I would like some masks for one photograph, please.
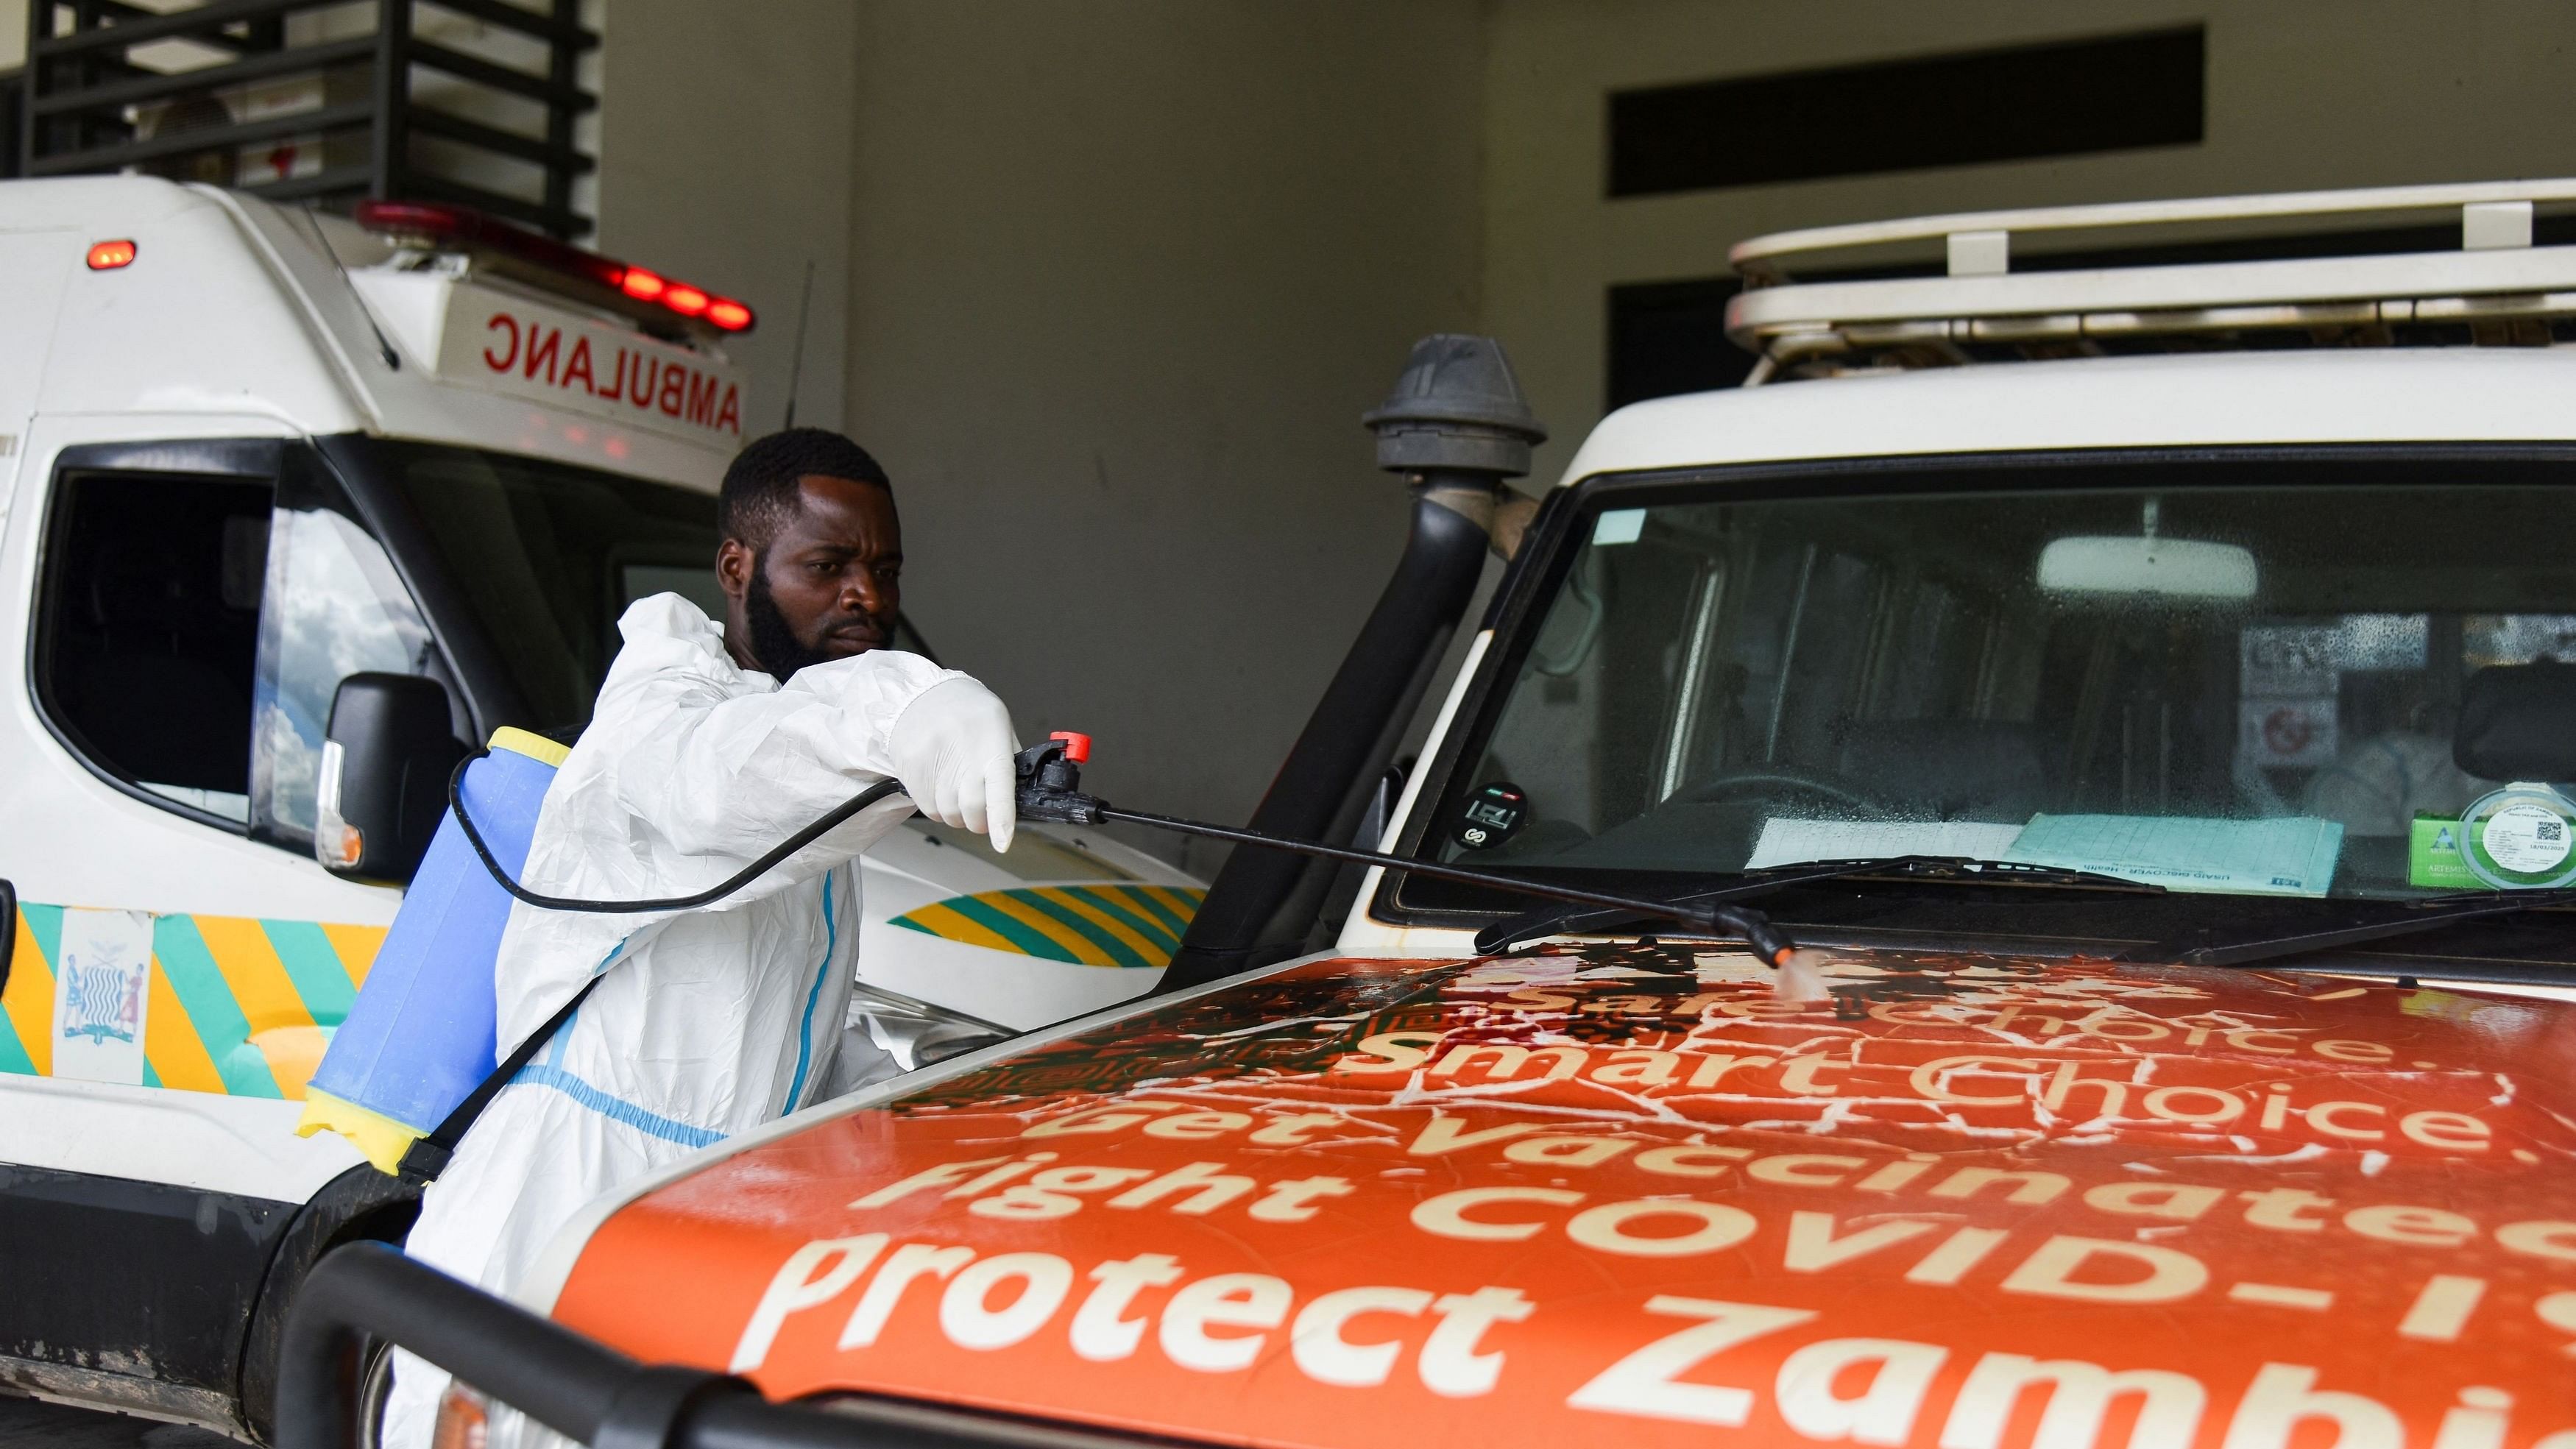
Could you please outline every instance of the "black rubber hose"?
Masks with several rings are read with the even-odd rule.
[[[570,912],[627,914],[687,910],[711,904],[753,883],[762,875],[868,807],[902,790],[901,782],[890,778],[867,788],[792,835],[733,876],[705,890],[686,896],[643,900],[607,901],[547,896],[529,890],[509,874],[492,853],[468,814],[463,800],[462,782],[467,767],[489,752],[480,749],[458,765],[448,784],[449,806],[465,838],[492,878],[516,899],[542,909]]]
[[[1762,958],[1774,965],[1784,964],[1792,944],[1760,913],[1718,903],[1688,904],[1659,903],[1424,861],[1403,859],[1374,852],[1284,838],[1252,829],[1238,829],[1145,812],[1121,810],[1094,800],[1091,805],[1102,817],[1273,850],[1444,878],[1542,897],[1668,918],[1712,928],[1723,926],[1743,936]],[[462,783],[467,766],[489,751],[479,751],[458,766],[448,783],[449,807],[467,841],[493,879],[518,900],[547,910],[599,913],[641,913],[695,909],[732,894],[867,807],[901,790],[898,780],[881,781],[829,811],[723,882],[690,896],[628,901],[600,901],[548,896],[533,892],[511,877],[490,850],[463,804]]]

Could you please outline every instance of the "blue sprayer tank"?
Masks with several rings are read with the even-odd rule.
[[[298,1135],[329,1129],[348,1137],[377,1168],[392,1175],[413,1142],[436,1128],[496,1067],[494,961],[513,901],[474,855],[451,810],[443,819],[364,982],[309,1085]],[[495,858],[516,878],[523,870],[543,797],[569,750],[540,736],[506,727],[493,734],[489,753],[468,765],[461,788],[468,809]]]

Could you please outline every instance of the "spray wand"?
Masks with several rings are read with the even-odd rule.
[[[1121,821],[1184,834],[1388,869],[1675,921],[1714,933],[1722,931],[1741,936],[1767,964],[1786,967],[1796,947],[1760,912],[1714,902],[1661,902],[1587,890],[1516,876],[1277,836],[1254,831],[1115,807],[1079,789],[1079,767],[1087,762],[1091,741],[1085,734],[1059,732],[1017,756],[1019,820],[1077,824]]]

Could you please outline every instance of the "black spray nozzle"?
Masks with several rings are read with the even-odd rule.
[[[1040,743],[1021,751],[1015,758],[1019,820],[1075,824],[1098,824],[1104,819],[1104,802],[1080,790],[1080,766],[1087,761],[1091,743],[1088,735],[1059,731]]]
[[[1719,907],[1710,911],[1708,925],[1714,930],[1730,930],[1744,938],[1759,958],[1775,968],[1785,966],[1796,948],[1793,942],[1761,913],[1734,907]]]

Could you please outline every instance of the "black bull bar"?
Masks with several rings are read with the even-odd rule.
[[[299,1288],[285,1336],[276,1422],[278,1449],[355,1449],[364,1442],[359,1421],[363,1357],[369,1338],[391,1342],[444,1369],[483,1395],[570,1439],[602,1449],[1128,1449],[1164,1441],[1051,1423],[1002,1419],[937,1406],[856,1396],[794,1403],[773,1403],[742,1379],[698,1368],[645,1364],[376,1243],[358,1242],[323,1257]]]

